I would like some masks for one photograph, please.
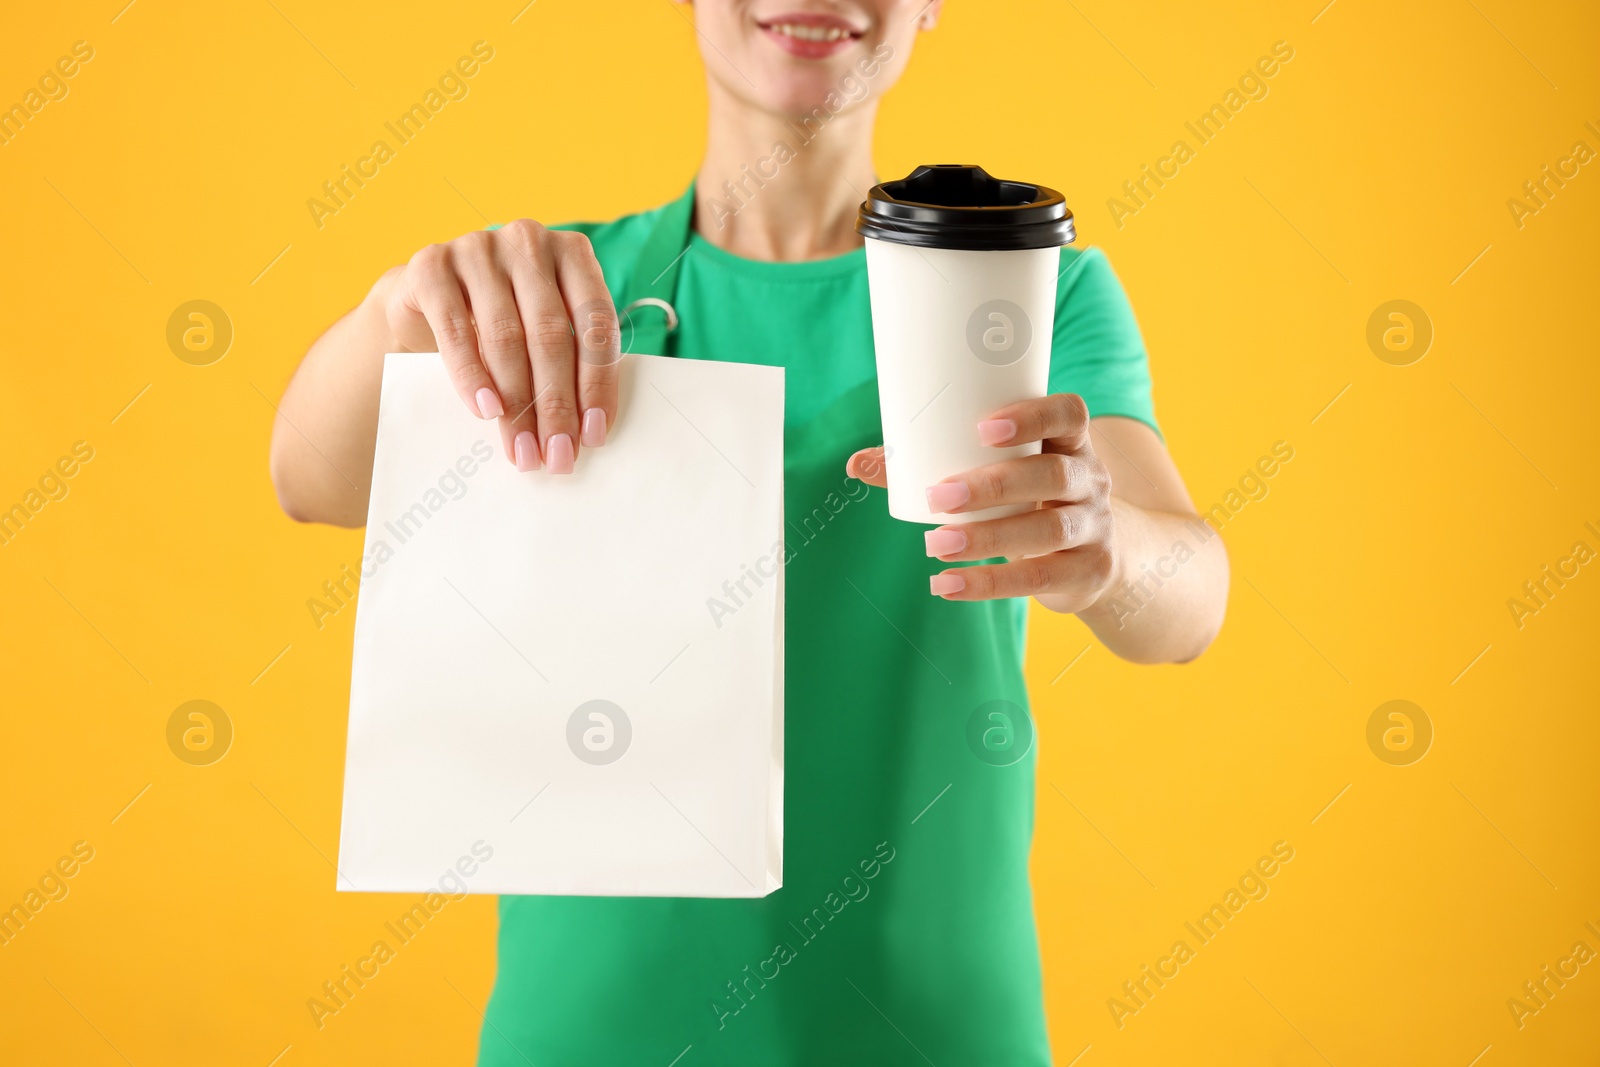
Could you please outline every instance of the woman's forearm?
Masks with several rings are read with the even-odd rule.
[[[271,475],[282,509],[295,520],[359,527],[365,522],[370,488],[384,354],[398,349],[387,322],[384,307],[386,284],[395,271],[381,278],[362,302],[331,326],[308,350],[278,405],[271,450]]]
[[[1201,654],[1216,636],[1223,621],[1229,584],[1229,563],[1221,537],[1198,516],[1154,511],[1113,496],[1117,574],[1096,604],[1077,613],[1108,649],[1123,659],[1141,663],[1187,662]],[[1052,607],[1048,596],[1038,598],[1048,607]]]

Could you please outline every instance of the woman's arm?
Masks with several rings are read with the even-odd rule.
[[[335,322],[309,349],[278,404],[270,455],[272,479],[282,508],[294,520],[324,522],[352,528],[366,523],[384,354],[401,348],[391,334],[384,311],[387,288],[402,267],[385,273],[359,305]]]
[[[1107,417],[1090,421],[1092,443],[1110,475],[1110,504],[1115,541],[1116,573],[1095,605],[1077,612],[1111,651],[1134,662],[1187,662],[1204,651],[1219,632],[1225,611],[1230,577],[1227,553],[1221,538],[1197,513],[1167,449],[1153,429],[1131,418]],[[1053,610],[1072,610],[1044,595],[1038,599]]]
[[[446,244],[425,247],[405,265],[385,272],[362,302],[314,342],[285,392],[274,427],[271,455],[272,478],[284,511],[294,519],[358,527],[366,520],[384,355],[392,351],[440,351],[462,403],[477,417],[498,420],[505,454],[520,470],[570,474],[579,446],[601,446],[616,418],[620,332],[609,292],[586,235],[548,229],[528,219],[494,231],[475,231]]]
[[[977,600],[1031,595],[1053,611],[1078,614],[1113,653],[1135,662],[1186,662],[1201,654],[1219,631],[1226,604],[1229,564],[1220,538],[1198,517],[1166,448],[1150,428],[1125,417],[1090,420],[1085,403],[1077,395],[1061,394],[1005,407],[975,428],[982,444],[998,447],[1041,440],[1041,454],[980,467],[927,488],[934,511],[951,514],[1016,503],[1038,503],[1038,510],[996,520],[946,524],[926,533],[928,555],[950,563],[1006,557],[1010,562],[945,570],[930,579],[930,592],[950,600]],[[881,447],[854,454],[846,471],[876,486],[886,485]]]

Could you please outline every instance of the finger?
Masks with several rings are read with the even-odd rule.
[[[926,555],[947,561],[967,561],[1006,557],[1014,559],[1063,551],[1085,544],[1099,534],[1099,521],[1091,510],[1081,505],[1061,505],[1013,516],[973,523],[944,525],[925,533]]]
[[[481,355],[506,410],[498,423],[505,455],[522,470],[536,470],[538,453],[534,445],[534,423],[531,407],[531,379],[524,327],[509,279],[496,259],[493,235],[486,231],[457,240],[456,258],[474,320]]]
[[[527,336],[527,345],[532,371],[533,403],[537,436],[546,471],[553,474],[571,474],[576,454],[579,428],[575,395],[574,342],[571,322],[555,278],[553,234],[536,222],[521,220],[502,229],[507,251],[505,261]]]
[[[395,351],[422,352],[436,352],[440,350],[425,316],[417,305],[408,285],[407,273],[411,269],[409,265],[400,265],[387,270],[380,281],[387,286],[384,309],[388,325],[396,345]]]
[[[884,449],[880,446],[861,450],[855,453],[847,460],[846,469],[847,475],[870,485],[881,488],[887,488],[887,480]]]
[[[977,425],[981,444],[998,447],[1041,441],[1045,443],[1048,450],[1069,453],[1079,452],[1088,446],[1089,413],[1085,402],[1077,394],[1055,394],[1046,397],[1019,402],[1000,409]]]
[[[408,315],[422,314],[455,388],[467,408],[481,418],[497,418],[503,413],[503,405],[481,360],[467,302],[445,246],[432,245],[417,253],[408,266],[405,285],[397,288],[389,309],[391,322],[398,319],[403,325]]]
[[[969,601],[1038,595],[1048,593],[1070,597],[1075,593],[1082,593],[1086,607],[1109,580],[1113,567],[1110,550],[1100,543],[1072,550],[1000,564],[959,568],[945,571],[930,577],[930,592],[947,600]]]
[[[554,233],[556,279],[575,331],[577,354],[577,398],[580,414],[580,439],[583,447],[603,446],[617,416],[618,380],[621,357],[621,332],[615,308],[588,236],[575,232]]]
[[[1105,468],[1090,458],[1047,452],[980,467],[943,481],[926,489],[929,508],[938,514],[971,512],[998,505],[1051,501],[1080,502],[1091,497]]]

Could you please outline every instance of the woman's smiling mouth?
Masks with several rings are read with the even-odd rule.
[[[804,13],[794,13],[758,21],[758,25],[768,38],[793,56],[813,59],[826,58],[848,47],[861,37],[862,32],[846,20],[831,15]]]

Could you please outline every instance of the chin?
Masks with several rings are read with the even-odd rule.
[[[791,78],[778,85],[768,87],[759,93],[763,107],[774,114],[795,120],[811,116],[820,108],[832,115],[853,109],[862,98],[859,92],[849,93],[841,89],[841,80],[853,72],[853,68],[845,65],[832,77],[810,72],[805,76]]]

